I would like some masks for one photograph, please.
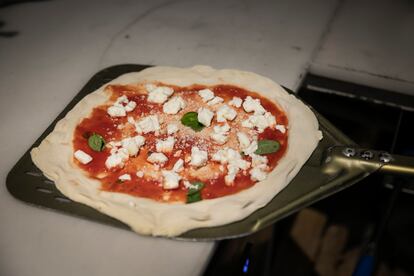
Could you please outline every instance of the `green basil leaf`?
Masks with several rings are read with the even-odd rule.
[[[199,192],[195,192],[197,193],[187,195],[187,203],[192,203],[197,202],[202,200],[201,193]]]
[[[88,144],[91,149],[95,151],[102,151],[105,145],[105,141],[103,137],[101,135],[94,133],[88,138]]]
[[[193,203],[202,200],[201,191],[204,187],[206,185],[202,182],[197,181],[199,182],[194,182],[190,183],[195,187],[192,187],[188,190],[187,195],[187,203]]]
[[[280,147],[280,143],[278,141],[274,140],[261,140],[259,141],[258,142],[258,148],[255,152],[255,154],[259,154],[260,155],[274,153],[278,151]]]
[[[198,113],[196,112],[187,112],[186,115],[185,113],[181,119],[181,122],[182,124],[191,128],[195,131],[201,131],[205,126],[201,123],[198,120]]]

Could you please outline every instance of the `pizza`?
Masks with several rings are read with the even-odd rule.
[[[308,107],[273,81],[257,74],[235,70],[216,70],[207,66],[196,66],[189,68],[154,67],[120,76],[85,97],[57,123],[54,129],[31,153],[32,160],[65,196],[73,200],[90,206],[129,225],[136,233],[159,236],[177,236],[191,229],[221,225],[241,220],[266,204],[289,183],[310,156],[321,138],[316,117]]]

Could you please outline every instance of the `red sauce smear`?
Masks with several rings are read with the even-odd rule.
[[[152,133],[142,134],[147,141],[136,157],[130,157],[123,168],[106,169],[105,162],[110,154],[110,149],[106,148],[101,152],[93,151],[88,145],[88,137],[94,133],[98,133],[107,141],[115,140],[119,141],[126,137],[138,135],[132,127],[117,128],[120,124],[127,126],[127,116],[132,116],[137,120],[150,114],[162,113],[162,104],[148,103],[145,90],[142,86],[122,85],[111,85],[106,88],[112,93],[111,102],[115,101],[119,96],[126,95],[130,101],[134,101],[138,104],[135,109],[124,117],[110,117],[107,113],[107,109],[111,104],[96,107],[88,118],[83,119],[75,129],[73,142],[74,150],[82,150],[91,156],[93,160],[84,166],[74,158],[74,162],[92,178],[100,180],[102,184],[101,189],[105,191],[124,193],[139,197],[148,198],[158,201],[177,202],[186,202],[187,190],[181,180],[179,188],[171,190],[163,189],[161,180],[135,176],[136,171],[144,164],[148,164],[146,159],[150,152],[155,151],[155,139],[164,139],[168,136],[164,133],[157,136]],[[238,87],[230,85],[220,85],[209,87],[198,85],[194,85],[190,87],[182,87],[160,84],[159,85],[168,86],[174,89],[174,97],[179,95],[187,100],[198,96],[197,91],[208,87],[218,96],[223,98],[225,103],[234,97],[238,97],[244,100],[248,96],[259,99],[263,107],[275,116],[278,124],[288,125],[288,119],[281,109],[271,101],[254,92]],[[232,185],[226,185],[224,178],[226,171],[217,177],[202,181],[205,185],[201,192],[203,199],[211,199],[233,194],[253,186],[256,182],[250,179],[249,170],[239,172]],[[286,151],[287,147],[288,132],[283,133],[270,126],[258,135],[258,140],[268,139],[277,140],[281,145],[277,152],[265,155],[268,159],[269,172],[275,167]],[[161,169],[171,169],[178,159],[190,154],[192,146],[196,143],[211,143],[211,141],[188,140],[176,135],[176,140],[173,151],[169,153],[164,153],[169,159]],[[126,173],[130,174],[131,181],[118,181],[119,176]],[[177,150],[181,150],[181,155],[177,157],[173,155]],[[187,180],[191,182],[201,180],[193,178]],[[231,107],[244,113],[242,108]],[[250,157],[244,155],[244,159],[250,161]],[[211,171],[212,175],[217,171]],[[178,120],[177,124],[182,124]],[[190,165],[185,165],[186,169]],[[209,156],[210,160],[212,152]]]

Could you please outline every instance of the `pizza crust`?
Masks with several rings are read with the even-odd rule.
[[[144,198],[138,198],[127,194],[108,192],[100,190],[101,182],[88,178],[85,174],[73,161],[73,149],[72,142],[74,130],[84,117],[88,117],[95,107],[106,103],[110,96],[104,89],[106,84],[84,98],[61,120],[57,123],[55,128],[41,143],[38,148],[33,148],[31,152],[32,159],[38,168],[42,170],[46,177],[54,181],[58,189],[69,198],[92,207],[127,224],[136,232],[144,235],[167,236],[177,236],[189,230],[197,228],[217,226],[241,220],[265,205],[290,182],[297,173],[316,147],[321,137],[316,117],[309,108],[270,79],[253,73],[235,70],[216,70],[207,66],[196,66],[189,68],[157,67],[149,68],[139,72],[128,73],[113,80],[107,84],[119,84],[123,85],[132,83],[158,81],[163,83],[180,86],[189,86],[193,84],[211,85],[224,84],[231,84],[259,93],[272,101],[283,109],[289,121],[289,134],[287,151],[276,167],[269,174],[266,180],[238,193],[224,197],[201,201],[193,204],[171,203],[164,203]]]

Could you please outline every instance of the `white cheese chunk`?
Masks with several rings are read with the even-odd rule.
[[[111,106],[107,109],[107,113],[112,117],[121,117],[126,116],[126,112],[124,107],[122,106]]]
[[[159,152],[155,153],[151,153],[147,159],[150,163],[159,163],[161,164],[167,162],[168,160],[167,156],[166,156],[162,153],[158,153]]]
[[[210,89],[203,89],[199,91],[198,92],[198,93],[202,98],[204,102],[206,102],[214,98],[215,94],[214,96],[213,90],[212,92]]]
[[[274,127],[282,133],[285,133],[286,131],[286,127],[283,125],[277,125]]]
[[[241,149],[243,149],[247,148],[250,144],[250,140],[248,136],[248,135],[243,132],[239,132],[238,131],[237,136],[239,143]]]
[[[116,149],[116,147],[119,147],[123,144],[119,141],[112,141],[108,142],[106,145],[105,143],[105,147],[107,147],[111,149],[115,149],[114,148]]]
[[[115,149],[111,150],[111,155],[107,158],[105,162],[105,166],[109,169],[116,167],[122,167],[124,166],[124,162],[128,160],[129,156],[129,154],[128,150],[124,148],[118,148],[120,149],[113,148]]]
[[[199,187],[196,185],[191,184],[191,182],[187,180],[184,180],[183,183],[184,187],[189,190],[190,189],[196,189]]]
[[[130,101],[124,108],[126,112],[129,112],[134,110],[136,106],[137,105],[135,101]]]
[[[200,167],[206,164],[208,157],[207,151],[203,151],[201,150],[197,147],[192,147],[191,154],[191,159],[190,163],[191,165],[196,167]]]
[[[216,115],[217,119],[217,122],[225,122],[226,120],[230,120],[230,121],[234,120],[237,115],[237,112],[233,109],[231,108],[227,105],[222,105],[217,111]]]
[[[144,176],[144,172],[142,171],[137,171],[136,174],[137,177],[142,178]]]
[[[154,132],[160,130],[160,126],[157,115],[152,115],[145,117],[137,122],[136,121],[135,127],[137,132],[147,134],[145,133]]]
[[[249,144],[249,146],[243,149],[244,154],[249,155],[254,153],[258,148],[258,142],[254,140]]]
[[[179,182],[181,178],[182,177],[175,172],[174,171],[162,170],[163,178],[164,176],[163,187],[165,189],[175,189],[179,187]]]
[[[125,103],[126,105],[129,101],[126,95],[125,95],[118,97],[115,103],[116,104],[121,105],[119,104]]]
[[[214,131],[212,135],[211,133],[211,137],[215,143],[221,145],[227,142],[228,138],[228,133],[230,129],[230,128],[228,124],[224,124],[226,125],[220,126],[218,125],[214,126],[213,131]]]
[[[146,92],[150,92],[157,88],[157,86],[151,83],[147,83],[146,85],[145,83],[145,89],[148,91]]]
[[[88,154],[81,150],[77,150],[74,154],[74,156],[77,160],[83,164],[87,164],[93,160],[93,158]]]
[[[209,106],[215,105],[220,103],[224,101],[224,99],[220,97],[216,96],[206,104],[210,105]]]
[[[163,112],[166,114],[177,114],[181,109],[185,108],[186,105],[184,100],[180,97],[173,97],[163,105]]]
[[[233,97],[231,101],[228,102],[229,105],[233,106],[238,108],[241,107],[242,103],[242,99],[238,97]]]
[[[173,89],[169,87],[165,87],[161,86],[160,87],[150,86],[147,85],[146,88],[148,92],[148,99],[147,97],[148,102],[159,103],[159,104],[163,103],[168,100],[168,97],[172,95],[174,92],[174,90]]]
[[[107,113],[112,117],[121,117],[126,116],[126,112],[129,112],[135,109],[137,103],[133,101],[129,101],[127,97],[123,95],[116,100],[114,104],[107,109]]]
[[[211,133],[211,137],[216,144],[221,145],[225,144],[228,140],[228,136],[221,133],[213,133],[212,135]]]
[[[214,113],[208,109],[201,107],[203,108],[199,108],[198,111],[197,120],[205,126],[207,127],[210,126],[212,119],[214,115]]]
[[[252,180],[255,181],[262,181],[267,178],[267,172],[266,172],[263,170],[267,167],[264,164],[262,165],[257,166],[250,170],[250,175]]]
[[[178,159],[174,165],[172,170],[176,172],[181,172],[184,168],[184,163],[183,159]]]
[[[217,161],[224,165],[225,164],[227,164],[227,174],[225,177],[225,182],[227,185],[231,185],[239,171],[248,169],[250,167],[250,163],[248,161],[244,160],[243,159],[239,152],[231,148],[226,147],[226,148],[220,150],[215,153],[212,157],[212,161]]]
[[[118,179],[122,181],[130,181],[131,180],[131,176],[128,174],[124,174],[120,176],[119,177]]]
[[[254,99],[250,96],[247,96],[243,103],[243,107],[246,112],[254,112],[254,115],[261,115],[265,113],[266,111],[262,105],[261,104],[259,99]]]
[[[267,121],[268,127],[271,126],[276,125],[276,118],[269,112],[265,112],[264,117],[265,117]]]
[[[263,115],[250,115],[247,120],[243,121],[241,125],[244,127],[252,129],[257,127],[258,132],[262,132],[268,127],[272,126],[276,123],[276,119],[275,118],[270,112],[267,112]]]
[[[236,164],[232,163],[228,165],[227,168],[228,171],[226,176],[225,177],[225,182],[227,185],[231,185],[233,182],[236,176],[240,170],[238,166]]]
[[[173,149],[175,142],[175,138],[171,136],[164,140],[158,139],[156,141],[156,150],[159,152],[171,152]]]
[[[178,126],[175,124],[168,124],[167,127],[167,134],[170,135],[174,134],[175,133],[179,130]]]
[[[121,144],[123,148],[127,150],[130,156],[136,156],[139,151],[140,147],[144,145],[145,143],[145,139],[143,136],[137,135],[138,136],[126,138],[121,141]]]
[[[252,167],[255,167],[263,164],[267,166],[268,160],[266,156],[264,156],[253,153],[249,154],[249,155],[252,159]]]

